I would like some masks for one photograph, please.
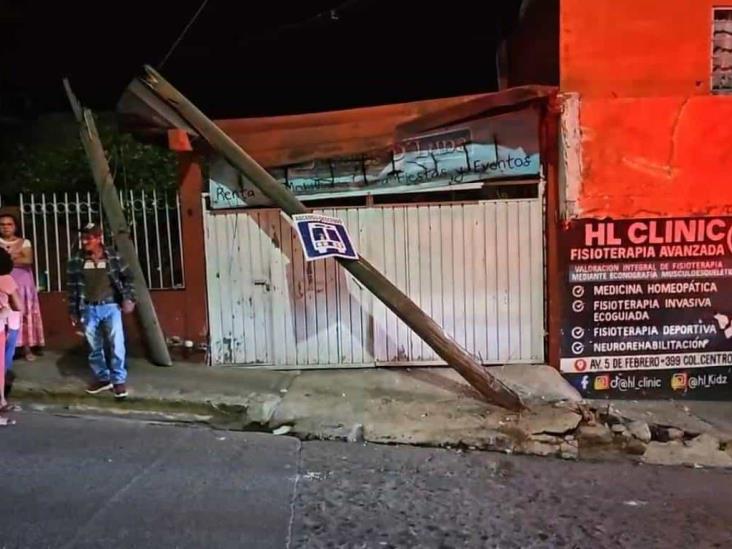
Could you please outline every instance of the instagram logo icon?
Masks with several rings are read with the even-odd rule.
[[[677,373],[672,376],[671,380],[671,384],[672,390],[685,390],[687,386],[688,380],[688,375],[685,373]]]
[[[603,375],[595,378],[594,383],[594,390],[599,391],[608,390],[610,386],[610,380],[609,375]]]

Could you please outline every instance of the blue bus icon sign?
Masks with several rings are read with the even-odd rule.
[[[306,260],[310,261],[330,257],[340,257],[348,259],[358,259],[358,255],[352,243],[346,228],[340,219],[314,214],[293,215],[293,220],[301,242]]]

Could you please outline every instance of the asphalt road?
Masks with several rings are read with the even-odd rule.
[[[254,433],[239,433],[103,418],[68,418],[21,412],[16,426],[0,429],[0,458],[6,469],[0,480],[0,548],[149,548],[420,547],[431,548],[468,547],[634,547],[643,548],[732,547],[732,474],[721,471],[650,467],[621,463],[572,463],[550,459],[421,448],[299,441],[293,438]]]

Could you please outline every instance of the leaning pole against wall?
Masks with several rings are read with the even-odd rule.
[[[337,258],[340,264],[376,297],[380,300],[431,347],[445,362],[459,373],[490,402],[518,412],[525,408],[519,396],[502,382],[490,374],[466,351],[450,338],[438,324],[365,259],[359,256],[357,260]],[[145,67],[147,74],[142,81],[161,99],[175,110],[211,147],[245,175],[265,195],[289,217],[310,212],[288,188],[280,184],[229,137],[158,73],[150,67]]]
[[[147,344],[151,362],[161,366],[171,366],[172,362],[142,270],[136,250],[130,237],[127,223],[94,119],[91,111],[83,107],[73,93],[68,80],[64,79],[63,83],[74,114],[79,124],[81,138],[98,191],[100,199],[114,242],[122,257],[132,270],[137,298],[137,314],[142,326],[142,332]]]

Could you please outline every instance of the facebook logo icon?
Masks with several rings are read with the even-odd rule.
[[[582,390],[587,390],[589,383],[589,376],[587,375],[583,375],[585,376],[582,376],[580,383]]]
[[[310,261],[330,257],[340,257],[348,259],[359,259],[346,228],[340,219],[314,214],[302,214],[292,216],[303,248],[306,260]]]

